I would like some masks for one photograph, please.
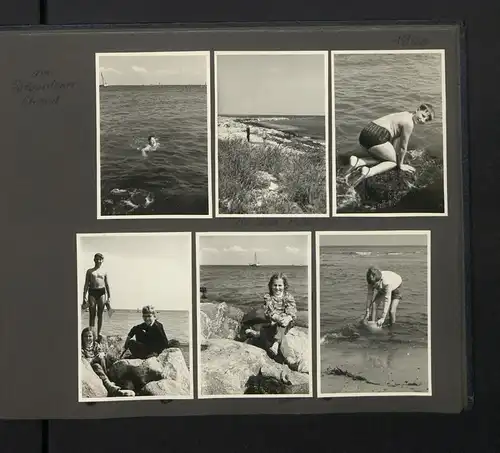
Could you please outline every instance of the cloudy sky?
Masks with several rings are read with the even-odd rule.
[[[274,235],[241,235],[199,236],[199,255],[200,265],[247,265],[254,262],[254,254],[257,253],[257,260],[262,265],[309,265],[308,250],[308,237],[304,235],[287,235],[281,233]]]
[[[363,246],[423,246],[427,245],[427,236],[424,234],[383,234],[379,235],[375,234],[367,234],[357,235],[353,234],[331,235],[325,235],[320,235],[320,246],[354,246],[358,245]]]
[[[191,254],[191,238],[189,234],[184,236],[148,235],[133,236],[123,235],[101,235],[89,236],[80,238],[80,248],[78,256],[78,273],[79,297],[78,304],[82,301],[84,283],[86,270],[94,265],[93,258],[95,253],[102,253],[104,257],[103,267],[108,273],[111,295],[112,308],[125,309],[135,309],[147,304],[153,304],[157,309],[172,310],[190,310],[192,305]]]
[[[153,55],[133,55],[126,54],[122,55],[100,55],[98,63],[99,70],[108,85],[141,85],[145,84],[178,85],[205,85],[207,81],[207,75],[209,60],[207,55],[172,54],[166,55],[157,54]]]
[[[326,64],[327,66],[326,54],[298,54],[266,55],[216,55],[216,66],[218,114],[225,115],[326,115],[326,110],[325,104],[327,95]]]

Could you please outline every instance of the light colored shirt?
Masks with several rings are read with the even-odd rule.
[[[368,298],[367,303],[369,300],[373,300],[374,292],[376,296],[384,295],[384,303],[383,316],[386,316],[391,300],[392,292],[402,284],[402,280],[401,276],[394,272],[390,271],[381,271],[382,277],[380,281],[374,286],[368,286]]]

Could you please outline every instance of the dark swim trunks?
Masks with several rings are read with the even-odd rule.
[[[391,300],[391,301],[396,299],[400,300],[402,299],[402,295],[400,289],[401,289],[401,285],[392,291]]]
[[[362,146],[368,150],[372,147],[391,141],[391,135],[389,131],[383,127],[372,122],[370,122],[361,132],[359,136],[359,142]]]
[[[93,289],[89,289],[89,296],[93,296],[92,297],[97,300],[98,299],[101,297],[106,294],[106,292],[105,288],[95,288]]]

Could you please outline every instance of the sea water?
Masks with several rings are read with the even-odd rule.
[[[100,89],[100,137],[101,203],[102,215],[147,214],[208,214],[208,166],[207,91],[205,86],[113,86]],[[138,148],[145,147],[149,135],[155,135],[161,146],[144,158]],[[151,204],[141,203],[148,194]],[[125,199],[132,203],[124,203]]]
[[[378,386],[366,386],[366,391],[428,391],[428,385],[428,326],[427,251],[425,247],[409,246],[343,246],[325,246],[320,248],[320,324],[321,354],[322,392],[326,393],[339,391],[337,378],[325,374],[327,369],[338,367],[381,384]],[[367,292],[366,271],[372,264],[383,270],[391,270],[401,275],[403,282],[401,287],[402,299],[398,307],[396,323],[391,329],[384,328],[382,334],[371,334],[363,330],[358,324],[364,316]],[[357,386],[363,388],[362,382]]]

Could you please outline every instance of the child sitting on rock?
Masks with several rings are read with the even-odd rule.
[[[123,351],[121,355],[122,357],[128,349],[133,358],[144,359],[151,357],[160,355],[162,351],[169,347],[169,342],[162,324],[156,318],[156,312],[153,306],[148,305],[143,307],[142,311],[142,315],[144,322],[133,327],[130,331],[125,342]]]
[[[81,349],[82,357],[89,362],[93,370],[102,381],[104,386],[108,392],[108,396],[135,396],[134,391],[122,389],[110,380],[107,375],[107,371],[105,355],[100,344],[95,340],[93,331],[89,326],[81,332]]]
[[[284,337],[295,324],[297,313],[296,303],[293,297],[288,291],[288,281],[286,275],[282,273],[276,273],[271,276],[268,285],[269,293],[264,296],[264,313],[267,319],[270,323],[269,329],[261,329],[260,333],[248,329],[246,333],[252,336],[257,336],[263,334],[262,330],[266,330],[266,336],[271,339],[271,346],[267,349],[275,358],[278,354],[279,348]]]

